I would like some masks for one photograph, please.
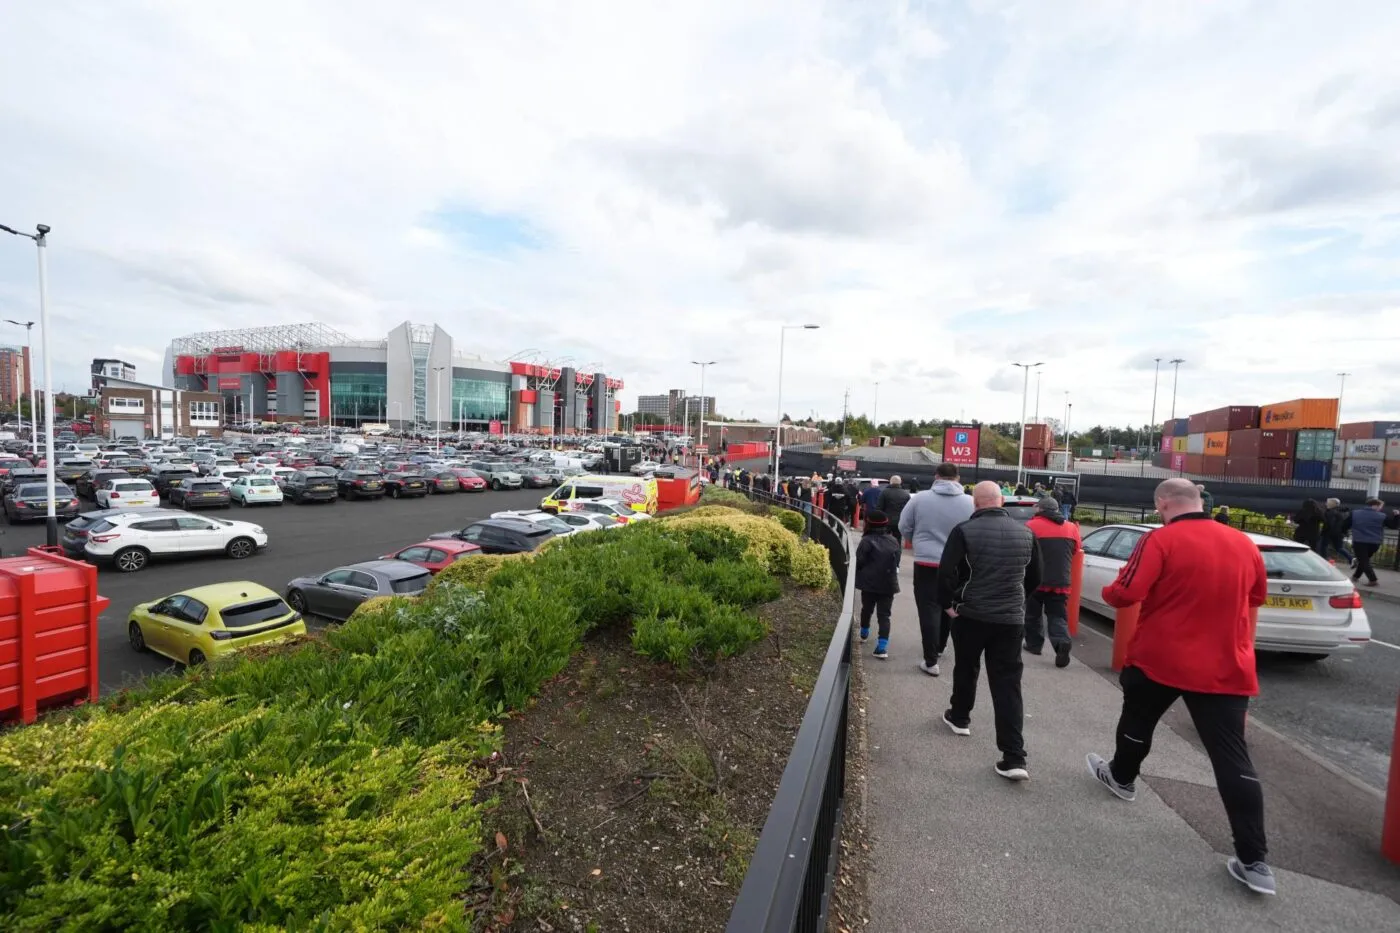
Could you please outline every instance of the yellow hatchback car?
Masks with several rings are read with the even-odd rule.
[[[154,602],[138,604],[131,614],[128,629],[130,645],[139,652],[149,650],[191,667],[250,645],[266,644],[307,632],[302,615],[290,608],[275,591],[248,580],[194,587]]]

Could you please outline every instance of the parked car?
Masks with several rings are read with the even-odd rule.
[[[201,508],[228,508],[231,503],[228,487],[214,478],[187,477],[179,483],[169,488],[168,501],[170,506],[190,510]]]
[[[267,545],[268,537],[263,527],[246,522],[222,520],[191,515],[149,514],[130,512],[105,518],[89,529],[84,552],[87,560],[100,564],[110,564],[118,571],[128,573],[143,570],[152,560],[222,553],[232,559],[239,560],[249,557]]]
[[[1301,659],[1320,660],[1332,654],[1359,655],[1371,638],[1371,630],[1360,596],[1351,580],[1305,545],[1272,536],[1248,534],[1261,552],[1269,579],[1267,601],[1259,610],[1255,639],[1256,650],[1289,653]],[[1085,534],[1082,606],[1112,620],[1117,611],[1104,602],[1102,592],[1129,559],[1143,536],[1159,526],[1115,523]]]
[[[21,483],[3,497],[3,509],[7,520],[13,524],[34,520],[47,520],[49,497],[46,483]],[[81,503],[71,489],[65,483],[55,483],[54,491],[55,515],[60,520],[66,520],[78,515]]]
[[[287,602],[298,611],[340,621],[346,620],[361,603],[376,596],[417,595],[427,587],[432,575],[428,570],[406,561],[382,559],[347,565],[317,576],[298,577],[288,583],[286,593]]]
[[[147,506],[158,506],[160,501],[154,487],[149,481],[124,475],[121,479],[106,479],[95,491],[95,501],[99,508],[111,508],[123,505],[129,505],[134,507]]]
[[[284,482],[283,495],[294,503],[300,504],[310,501],[333,502],[339,497],[335,475],[315,470],[308,469],[298,471],[290,475]]]
[[[569,506],[571,511],[579,511],[605,515],[623,524],[652,519],[651,514],[634,510],[631,506],[619,499],[607,498],[597,498],[595,499],[575,499],[570,501]]]
[[[519,468],[524,488],[534,489],[539,488],[553,488],[558,482],[550,471],[541,466],[530,464]]]
[[[286,479],[297,471],[293,468],[281,466],[273,467],[262,467],[254,471],[253,476],[266,476],[272,478],[280,488],[285,488]]]
[[[1004,507],[1011,516],[1021,522],[1029,522],[1034,515],[1039,499],[1033,496],[1013,496],[1004,496]]]
[[[108,480],[115,479],[128,479],[131,475],[120,469],[98,468],[95,467],[81,475],[71,486],[79,498],[86,498],[95,501],[97,488]]]
[[[490,488],[494,490],[507,489],[520,489],[523,484],[523,477],[506,464],[477,460],[469,462],[468,467],[486,480]]]
[[[29,483],[47,483],[47,474],[45,469],[33,468],[14,468],[0,480],[0,496],[7,495],[19,486]]]
[[[272,476],[260,475],[252,475],[239,478],[229,488],[230,503],[245,507],[252,505],[283,505],[283,490]]]
[[[524,520],[548,529],[554,532],[556,536],[565,537],[573,534],[584,525],[588,524],[586,521],[577,526],[564,521],[552,514],[539,510],[522,509],[524,510],[508,510],[492,513],[490,517],[494,519],[509,519]]]
[[[110,468],[125,470],[129,475],[140,477],[148,477],[151,472],[151,466],[141,459],[128,456],[115,456],[110,458],[108,464]]]
[[[383,497],[385,493],[384,476],[378,472],[346,470],[336,475],[339,494],[348,500],[367,498],[378,499]]]
[[[233,469],[241,467],[238,461],[225,457],[217,457],[212,459],[195,461],[195,467],[198,473],[206,476],[214,474],[218,470],[226,468]]]
[[[485,554],[508,554],[532,552],[537,549],[546,541],[556,536],[553,531],[535,523],[516,518],[491,518],[476,522],[457,531],[437,533],[429,536],[430,540],[453,538],[478,545]]]
[[[633,475],[638,476],[643,476],[656,471],[661,468],[662,464],[656,461],[650,460],[642,460],[631,467],[629,472]]]
[[[199,478],[197,473],[182,469],[155,470],[150,477],[159,495],[165,497],[169,496],[173,487],[178,485],[186,479]]]
[[[83,474],[97,466],[90,458],[70,458],[64,457],[59,459],[55,467],[55,474],[56,480],[69,484],[74,484]]]
[[[466,467],[455,467],[449,469],[457,476],[461,492],[484,492],[488,487],[487,480],[471,469]]]
[[[236,480],[251,475],[251,471],[240,467],[220,467],[209,473],[207,478],[217,480],[227,487],[231,487]]]
[[[429,489],[433,494],[456,493],[460,491],[460,486],[457,476],[449,470],[441,470],[430,474],[426,477]]]
[[[307,633],[302,614],[288,606],[277,593],[259,584],[248,581],[236,581],[192,588],[152,602],[138,604],[132,611],[128,624],[129,643],[137,652],[152,651],[189,666],[196,666],[209,659],[223,656],[248,646],[266,644]]]
[[[401,549],[394,553],[383,555],[380,560],[397,560],[410,562],[426,569],[434,575],[459,560],[480,554],[481,550],[478,545],[455,539],[450,538],[421,542]]]
[[[68,557],[75,559],[82,559],[89,529],[100,521],[110,516],[134,511],[143,514],[151,514],[164,511],[153,507],[132,509],[128,508],[117,508],[101,509],[82,512],[70,520],[64,527],[59,543]],[[169,512],[173,515],[179,513]]]
[[[608,514],[571,510],[558,512],[556,517],[576,531],[601,530],[623,527],[623,523]]]
[[[388,495],[392,498],[417,497],[423,497],[429,494],[429,487],[427,477],[415,471],[396,471],[385,474],[384,483]]]

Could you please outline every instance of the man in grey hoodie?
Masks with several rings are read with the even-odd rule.
[[[950,631],[950,621],[945,615],[945,607],[939,604],[937,577],[944,547],[953,528],[973,514],[973,501],[960,484],[956,465],[944,462],[937,467],[932,487],[913,496],[900,514],[898,525],[901,536],[906,540],[912,540],[914,595],[919,618],[924,657],[918,668],[931,676],[940,675],[938,660],[946,648]]]

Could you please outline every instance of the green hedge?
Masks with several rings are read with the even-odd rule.
[[[436,585],[420,599],[378,602],[321,636],[237,656],[179,676],[164,675],[108,701],[0,734],[0,926],[7,930],[388,929],[470,925],[463,903],[464,869],[481,845],[478,763],[499,741],[494,721],[527,704],[544,682],[561,671],[589,629],[628,625],[636,651],[679,666],[737,653],[766,633],[749,608],[780,595],[779,582],[752,559],[743,534],[706,523],[657,522],[570,538],[531,559],[497,561],[489,577]],[[791,572],[811,573],[814,556],[803,556]],[[480,556],[453,566],[484,565]]]

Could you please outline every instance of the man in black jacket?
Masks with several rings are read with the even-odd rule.
[[[912,496],[902,485],[902,479],[899,475],[895,475],[890,478],[889,484],[880,492],[876,508],[887,516],[890,528],[898,541],[900,539],[899,524],[900,515]]]
[[[994,766],[997,774],[1010,780],[1027,780],[1021,683],[1026,596],[1040,585],[1040,561],[1033,534],[1005,510],[999,485],[986,480],[973,487],[973,516],[953,529],[944,548],[938,574],[940,601],[951,617],[955,659],[952,698],[942,720],[956,735],[970,735],[970,715],[974,705],[982,658],[985,653],[989,686],[993,704],[997,744],[1003,758]]]
[[[872,614],[876,614],[878,623],[877,641],[874,658],[887,659],[893,597],[899,590],[898,573],[901,557],[901,548],[897,537],[889,535],[890,526],[886,516],[878,510],[867,516],[865,531],[856,553],[856,585],[861,597],[860,620],[860,639],[865,642],[868,638]]]

